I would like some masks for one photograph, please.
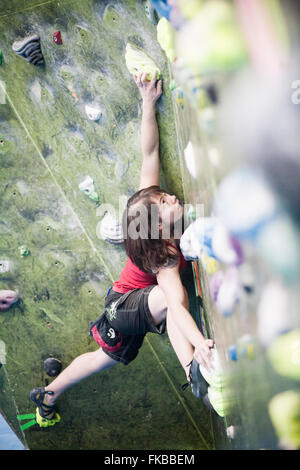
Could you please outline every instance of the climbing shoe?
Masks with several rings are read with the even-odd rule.
[[[47,421],[51,421],[56,419],[55,417],[57,413],[56,412],[54,408],[54,405],[48,405],[46,402],[46,395],[53,395],[54,392],[49,391],[45,391],[45,389],[41,387],[40,388],[32,389],[30,393],[30,397],[32,401],[36,404],[38,408],[37,409],[38,413],[37,414],[37,419],[38,421],[38,417]]]
[[[38,423],[40,427],[49,427],[54,425],[59,422],[60,422],[60,418],[61,419],[59,414],[53,410],[55,414],[54,415],[52,419],[46,418],[41,416],[39,410],[39,408],[36,408],[36,419],[37,425]]]
[[[192,392],[197,398],[203,398],[206,394],[208,389],[208,385],[201,373],[200,370],[199,363],[195,360],[197,359],[193,359],[190,364],[190,368],[188,382],[182,386],[182,390],[184,390],[189,386],[191,386]]]

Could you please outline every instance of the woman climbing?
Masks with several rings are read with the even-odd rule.
[[[135,359],[147,332],[162,334],[167,327],[168,336],[186,375],[188,383],[196,396],[203,396],[203,380],[199,370],[199,363],[210,369],[213,340],[204,338],[188,310],[188,295],[181,282],[180,271],[185,267],[186,263],[179,249],[179,238],[176,238],[175,227],[183,221],[183,207],[176,197],[159,188],[159,136],[156,116],[155,105],[162,93],[162,82],[157,80],[156,73],[149,82],[145,73],[133,77],[141,95],[143,105],[141,129],[141,144],[143,157],[141,170],[139,190],[129,199],[124,213],[123,222],[127,261],[118,281],[114,283],[105,301],[105,311],[90,327],[90,333],[100,346],[98,350],[80,355],[65,369],[61,372],[48,387],[32,389],[30,396],[37,406],[37,420],[43,426],[55,424],[59,419],[54,407],[57,398],[71,386],[96,373],[110,368],[120,363],[127,364]]]

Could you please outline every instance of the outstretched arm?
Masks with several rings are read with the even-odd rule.
[[[161,268],[157,275],[157,281],[165,295],[168,307],[168,314],[171,316],[178,328],[194,348],[194,357],[198,362],[208,369],[210,369],[212,364],[211,348],[212,348],[215,342],[211,339],[205,339],[199,329],[193,318],[185,306],[184,297],[184,290],[179,273],[179,265],[167,268]]]
[[[146,73],[133,77],[138,87],[143,100],[142,120],[141,129],[141,145],[143,158],[141,170],[139,190],[154,185],[159,185],[159,135],[156,117],[155,104],[162,93],[162,82],[160,79],[157,83],[157,75],[153,74],[152,80],[150,82],[146,80],[147,74]]]

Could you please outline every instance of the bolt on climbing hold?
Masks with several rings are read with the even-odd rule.
[[[53,35],[53,42],[55,42],[57,44],[61,45],[63,43],[62,40],[61,33],[60,31],[56,31]]]
[[[8,310],[10,307],[12,305],[18,301],[18,295],[15,291],[9,290],[1,290],[0,293],[0,312],[4,312]]]
[[[161,77],[160,76],[160,71],[154,62],[148,55],[147,53],[137,46],[127,42],[125,56],[126,65],[129,71],[133,75],[138,75],[142,73],[147,73],[146,80],[150,81],[154,73],[157,73],[157,78]]]
[[[19,251],[21,255],[21,256],[25,257],[30,255],[31,252],[30,251],[26,246],[23,245],[19,247]]]
[[[38,35],[35,34],[30,36],[14,42],[12,48],[15,53],[23,58],[30,63],[34,65],[41,65],[44,61],[40,45],[40,39]]]
[[[102,114],[102,113],[101,109],[97,108],[98,107],[93,107],[89,105],[86,105],[85,107],[85,111],[89,119],[93,121],[97,121],[101,118]]]
[[[169,62],[173,63],[176,56],[175,49],[175,30],[171,24],[167,20],[167,19],[163,17],[159,21],[157,25],[157,39],[161,47],[164,51],[167,57],[171,61]]]
[[[158,21],[158,16],[155,10],[152,5],[150,0],[146,0],[144,5],[145,13],[148,18],[152,23],[152,24],[156,25]]]
[[[101,222],[100,231],[102,238],[110,243],[116,244],[123,243],[124,239],[122,225],[117,219],[107,212],[104,216]]]
[[[173,91],[177,88],[177,85],[174,79],[172,79],[169,84],[169,88],[172,92]]]
[[[87,176],[83,182],[79,184],[79,187],[80,191],[84,192],[84,194],[88,195],[89,198],[95,202],[99,202],[99,197],[97,193],[95,191],[93,179],[89,176]]]
[[[51,357],[50,357],[44,361],[44,365],[47,376],[48,375],[51,377],[56,377],[60,373],[62,368],[62,364],[61,361],[55,358]]]

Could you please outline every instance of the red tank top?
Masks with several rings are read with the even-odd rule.
[[[118,281],[114,282],[113,286],[113,290],[120,293],[125,293],[129,291],[137,288],[141,289],[148,286],[157,284],[156,274],[151,275],[146,273],[141,270],[133,263],[128,256],[126,264],[124,268],[121,273],[120,277]],[[179,267],[180,271],[184,269],[187,263],[180,250],[176,247],[179,252],[180,256],[180,265]],[[169,244],[173,247],[174,245]]]

